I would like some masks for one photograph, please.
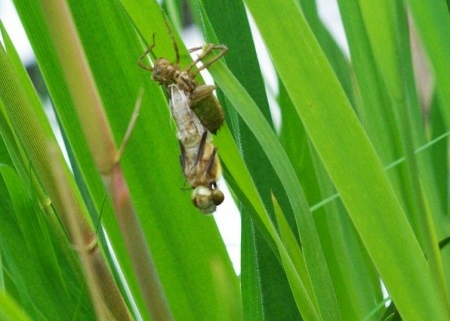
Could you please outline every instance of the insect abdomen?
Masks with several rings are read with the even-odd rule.
[[[224,113],[219,101],[213,94],[215,87],[214,85],[201,85],[197,86],[190,96],[191,104],[191,108],[195,113],[201,122],[211,133],[216,134],[217,130],[221,127],[224,121]]]

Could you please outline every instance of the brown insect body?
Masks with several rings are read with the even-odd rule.
[[[170,85],[175,84],[182,90],[190,93],[196,89],[197,85],[193,77],[186,71],[180,71],[178,64],[172,63],[164,58],[159,58],[155,62],[154,67],[148,70],[152,70],[152,79],[164,86],[168,89]]]
[[[195,206],[199,208],[203,213],[211,213],[215,211],[217,205],[221,204],[224,199],[223,193],[217,188],[217,181],[220,175],[221,169],[220,162],[217,156],[217,151],[212,142],[211,136],[195,114],[191,109],[184,91],[180,90],[176,85],[170,85],[171,99],[170,103],[172,115],[178,127],[177,135],[180,145],[181,152],[180,159],[181,164],[187,183],[194,188],[192,196],[192,200]]]
[[[197,145],[189,149],[180,142],[181,153],[180,158],[184,174],[189,185],[194,187],[192,198],[194,205],[199,208],[202,212],[207,213],[214,212],[217,205],[221,204],[224,198],[223,194],[217,187],[217,179],[219,178],[221,170],[219,158],[218,160],[216,148],[212,145],[211,140],[206,130],[201,137]]]
[[[195,187],[201,185],[210,186],[215,184],[220,174],[220,164],[216,155],[216,148],[211,144],[211,139],[205,131],[200,137],[196,136],[197,140],[190,147],[180,141],[181,157],[181,161],[184,173],[187,181],[190,185]]]

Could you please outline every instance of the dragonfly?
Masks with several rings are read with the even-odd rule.
[[[173,43],[176,59],[172,62],[165,58],[159,58],[155,60],[153,67],[147,65],[143,62],[145,57],[150,53],[152,53],[155,46],[155,34],[153,34],[153,42],[139,58],[138,63],[142,68],[152,72],[152,78],[168,90],[170,85],[176,84],[179,89],[185,92],[190,102],[190,108],[194,111],[201,122],[207,129],[211,133],[216,134],[219,128],[223,125],[224,119],[224,113],[220,103],[213,93],[216,88],[216,85],[210,85],[198,84],[195,79],[198,74],[225,55],[228,49],[225,45],[221,45],[209,44],[189,49],[190,53],[202,50],[196,59],[183,69],[180,68],[180,56],[177,42],[176,41],[164,15],[164,20]],[[208,61],[204,61],[204,58],[215,50],[220,50],[219,53]],[[200,67],[194,68],[199,62],[203,62]]]
[[[214,212],[217,206],[221,204],[224,199],[224,195],[221,190],[217,187],[217,181],[221,172],[221,168],[220,161],[217,154],[217,149],[212,143],[212,138],[210,133],[190,107],[190,103],[185,91],[180,89],[177,85],[173,84],[168,86],[170,93],[170,107],[172,115],[177,127],[177,136],[181,150],[180,161],[183,172],[187,182],[193,189],[191,198],[194,205],[202,212],[206,214]]]

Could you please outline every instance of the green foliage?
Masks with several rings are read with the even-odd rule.
[[[242,219],[242,274],[237,278],[212,217],[200,215],[180,188],[184,183],[178,160],[178,148],[170,118],[166,93],[151,77],[149,72],[137,67],[137,60],[155,35],[155,56],[175,60],[173,46],[157,1],[70,1],[66,1],[77,30],[73,36],[79,37],[85,55],[117,145],[121,144],[140,89],[144,89],[142,108],[133,133],[120,162],[128,188],[174,320],[378,320],[401,318],[405,320],[447,320],[450,315],[450,246],[448,137],[450,124],[450,60],[448,7],[416,0],[393,3],[338,0],[352,60],[342,52],[320,20],[314,1],[189,1],[193,16],[210,42],[227,44],[229,51],[225,57],[208,68],[217,85],[227,123],[214,138],[224,169],[224,176],[240,208]],[[0,320],[96,319],[94,308],[97,301],[89,296],[90,281],[72,246],[60,204],[64,195],[54,184],[55,176],[48,145],[55,141],[43,108],[3,27],[4,47],[0,48],[0,129],[3,140],[0,151],[0,260],[1,268]],[[47,25],[48,2],[14,1],[31,43],[57,115],[68,153],[71,172],[67,167],[63,172],[82,213],[98,234],[103,255],[133,319],[151,320],[130,257],[137,254],[127,252],[111,200],[105,196],[105,185],[94,164],[95,153],[89,149],[68,83],[78,83],[62,72],[79,62],[59,58],[52,34],[59,25]],[[281,114],[281,130],[274,130],[266,91],[244,5],[251,14],[271,57],[279,86],[276,98]],[[434,83],[433,99],[426,105],[417,98],[422,88],[415,85],[411,41],[413,24],[420,36]],[[175,26],[171,28],[180,47],[181,67],[191,60],[178,35],[182,10],[173,0],[163,4]],[[389,301],[382,296],[381,281],[387,287]],[[412,12],[412,24],[408,24],[406,12]]]

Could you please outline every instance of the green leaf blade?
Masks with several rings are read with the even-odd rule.
[[[443,319],[447,313],[445,304],[432,285],[430,271],[421,254],[421,250],[400,206],[384,173],[381,163],[355,115],[333,72],[312,36],[299,8],[293,3],[272,7],[263,1],[259,2],[251,0],[247,3],[266,42],[278,71],[315,147],[334,183],[366,247],[403,316],[433,315]],[[424,291],[404,291],[403,284],[414,281],[416,289],[420,288]],[[291,50],[297,53],[295,58],[283,49],[287,40]],[[269,26],[263,22],[274,18],[281,23]],[[406,264],[415,268],[408,271],[400,271],[398,267]],[[434,297],[434,301],[426,305],[417,306],[417,302],[430,301],[429,295]],[[421,298],[419,292],[428,294]],[[298,38],[297,33],[301,32],[302,36]]]

